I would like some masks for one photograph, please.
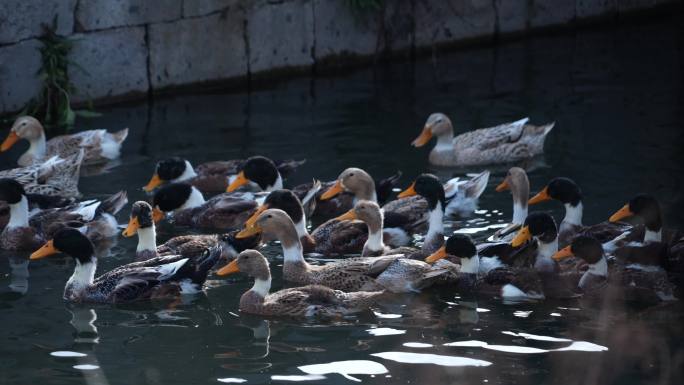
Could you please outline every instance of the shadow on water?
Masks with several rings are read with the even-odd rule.
[[[630,26],[537,37],[486,48],[455,52],[411,63],[398,63],[355,71],[336,77],[294,79],[248,93],[213,93],[170,97],[140,104],[102,108],[103,117],[79,121],[79,129],[131,127],[120,165],[106,174],[83,178],[81,190],[89,197],[127,188],[131,201],[145,198],[139,188],[150,178],[156,160],[172,154],[189,158],[193,163],[262,154],[275,158],[307,158],[307,163],[287,182],[292,185],[315,178],[332,179],[348,166],[361,166],[380,178],[402,169],[404,186],[418,173],[431,169],[444,177],[476,170],[434,170],[427,163],[427,150],[408,147],[430,112],[446,112],[459,132],[528,116],[536,123],[556,120],[556,127],[548,138],[542,166],[529,174],[533,191],[555,176],[571,176],[584,189],[585,223],[603,221],[636,192],[648,191],[660,198],[667,226],[684,228],[684,153],[681,21],[667,20]],[[682,305],[648,308],[581,300],[510,304],[487,298],[462,298],[451,289],[393,298],[374,309],[374,314],[325,323],[250,317],[237,312],[239,296],[252,285],[247,278],[211,279],[207,293],[178,303],[151,303],[120,307],[66,307],[61,299],[62,289],[74,266],[65,257],[26,266],[25,260],[1,264],[0,323],[0,383],[177,384],[305,381],[313,383],[342,384],[358,381],[373,383],[484,383],[629,384],[682,382],[684,361]],[[483,227],[507,222],[511,215],[510,195],[493,192],[504,172],[495,168],[474,219],[447,224],[449,229]],[[101,259],[100,272],[129,261],[135,246],[135,239],[121,239],[109,256]],[[279,248],[271,245],[264,251],[274,262],[274,288],[282,287]],[[21,145],[1,157],[4,168],[24,149]],[[562,207],[551,203],[538,207],[562,218]],[[177,233],[166,230],[160,236],[161,241]]]

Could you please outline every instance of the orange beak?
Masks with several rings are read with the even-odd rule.
[[[617,222],[621,220],[629,217],[634,216],[634,214],[629,207],[629,204],[625,204],[624,206],[612,215],[609,219],[610,222]]]
[[[343,192],[344,188],[342,185],[341,181],[338,179],[334,185],[330,188],[322,195],[320,199],[322,200],[326,200],[330,199]]]
[[[350,210],[343,214],[335,218],[335,219],[339,221],[348,220],[353,220],[358,219],[356,213],[354,209],[350,209]]]
[[[262,231],[261,227],[257,224],[255,223],[250,224],[252,225],[247,226],[235,236],[238,239],[243,239],[261,233]]]
[[[147,184],[143,188],[144,191],[149,192],[153,190],[157,187],[161,185],[164,181],[155,173]]]
[[[523,226],[518,232],[514,238],[511,242],[511,246],[516,247],[518,247],[522,245],[526,242],[532,239],[532,236],[529,230],[529,226]]]
[[[53,240],[49,240],[48,242],[44,244],[41,248],[37,250],[30,255],[30,260],[36,260],[41,259],[46,257],[60,252],[59,250],[54,247]]]
[[[571,246],[566,246],[566,247],[562,249],[555,253],[552,257],[552,259],[558,262],[569,257],[574,256],[574,255],[572,251]]]
[[[507,180],[505,180],[501,182],[495,189],[496,192],[502,192],[510,189],[510,185],[508,184]]]
[[[266,204],[262,204],[262,205],[257,208],[257,209],[248,219],[245,224],[245,228],[246,227],[254,226],[255,223],[261,213],[269,208],[270,207]]]
[[[165,218],[165,213],[162,211],[157,207],[153,208],[153,220],[156,224],[157,223],[163,219]]]
[[[245,171],[240,171],[238,174],[236,179],[227,187],[226,192],[230,192],[234,191],[240,187],[249,183],[251,181],[245,177],[244,172]]]
[[[239,272],[240,272],[237,261],[237,259],[235,259],[228,264],[217,271],[217,275],[222,276],[224,276]]]
[[[140,226],[139,221],[137,215],[136,217],[131,217],[128,224],[127,228],[123,231],[122,235],[126,237],[131,237],[136,234]]]
[[[548,187],[544,187],[540,192],[530,199],[529,199],[528,203],[529,205],[533,205],[542,202],[547,201],[552,199],[548,194]]]
[[[20,138],[16,133],[15,131],[10,131],[10,132],[0,147],[0,152],[2,152],[6,151],[12,147]]]
[[[410,186],[399,194],[398,193],[398,198],[404,198],[417,195],[418,194],[415,189],[415,180]]]
[[[425,259],[425,262],[429,263],[433,263],[439,260],[444,258],[448,255],[446,252],[445,246],[442,246],[442,247],[432,254]]]
[[[426,124],[421,133],[411,144],[415,147],[420,147],[428,143],[432,137],[433,136],[431,128],[431,126],[427,125]]]

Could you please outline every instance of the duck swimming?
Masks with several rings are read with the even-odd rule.
[[[237,230],[223,234],[204,234],[182,235],[174,237],[161,245],[156,246],[156,231],[153,216],[153,210],[150,204],[144,201],[138,201],[132,205],[130,217],[127,227],[123,232],[123,236],[130,237],[138,234],[138,242],[136,250],[136,261],[143,261],[163,255],[180,255],[193,258],[201,256],[208,248],[219,247],[221,251],[221,258],[228,260],[234,259],[240,251],[258,246],[259,236],[236,239]]]
[[[267,241],[276,239],[281,243],[284,257],[283,274],[285,280],[299,284],[315,284],[327,286],[333,289],[348,291],[372,291],[383,290],[382,286],[375,282],[375,278],[385,270],[392,261],[403,256],[359,257],[346,259],[320,266],[310,264],[303,258],[303,249],[293,222],[284,211],[277,209],[268,209],[259,214],[255,221],[250,222],[236,237],[240,238],[260,233],[263,241]]]
[[[271,276],[268,262],[262,254],[255,250],[245,250],[239,254],[237,258],[218,271],[218,275],[227,275],[242,272],[254,278],[254,286],[240,297],[240,311],[247,313],[269,316],[320,317],[335,318],[367,310],[385,292],[381,291],[371,292],[346,292],[319,285],[310,285],[302,287],[283,289],[273,293],[269,293],[271,286]]]
[[[229,179],[236,177],[239,172],[245,169],[246,163],[254,163],[253,158],[222,161],[215,161],[203,163],[194,168],[188,160],[178,157],[172,157],[159,161],[156,165],[154,174],[147,185],[142,188],[149,193],[163,184],[185,182],[189,183],[205,194],[225,192],[229,184]],[[288,160],[275,164],[279,174],[288,175],[295,171],[297,167],[305,163],[305,159],[301,161]],[[253,171],[250,165],[247,169],[250,175]],[[267,165],[265,169],[271,169]],[[253,172],[258,173],[258,169]]]
[[[33,213],[29,212],[28,198],[21,184],[11,179],[0,179],[0,200],[6,201],[10,208],[10,220],[0,235],[0,247],[7,250],[33,250],[60,229],[66,227],[80,228],[94,243],[117,235],[117,223],[114,216],[127,202],[127,194],[123,191],[118,193],[103,201],[93,200],[74,203],[64,207],[47,209]]]
[[[38,260],[57,253],[65,253],[75,260],[74,272],[65,285],[63,297],[65,301],[83,303],[124,303],[140,300],[175,297],[181,294],[190,294],[200,291],[209,271],[219,259],[221,251],[217,248],[207,250],[201,258],[194,259],[180,256],[163,256],[144,261],[127,264],[114,269],[95,278],[97,263],[92,242],[78,230],[66,228],[57,232],[52,239],[30,256],[30,260]]]
[[[66,198],[70,198],[77,197],[81,195],[78,188],[78,184],[80,176],[80,169],[84,153],[82,150],[77,153],[67,158],[61,158],[58,156],[54,156],[42,162],[24,167],[0,171],[0,178],[7,178],[15,180],[24,186],[25,191],[29,194],[37,194],[45,196],[54,196]]]
[[[429,157],[430,164],[441,166],[469,166],[515,162],[531,158],[543,153],[544,140],[556,123],[539,126],[528,125],[528,118],[488,128],[484,128],[462,134],[454,138],[453,127],[451,121],[444,113],[433,113],[428,117],[422,132],[411,144],[416,147],[420,147],[428,143],[433,136],[437,136],[437,144],[431,151]]]
[[[57,136],[46,141],[44,128],[38,120],[29,116],[23,116],[16,119],[9,134],[0,147],[0,151],[5,152],[21,139],[27,139],[31,146],[16,162],[21,166],[28,166],[42,161],[47,158],[57,155],[62,158],[66,158],[78,153],[82,149],[84,150],[83,165],[100,164],[119,157],[121,146],[128,134],[128,127],[112,134],[103,129],[83,131],[75,134]]]
[[[248,185],[260,191],[270,192],[274,190],[283,188],[283,179],[275,164],[272,160],[262,156],[256,156],[248,158],[236,176],[226,188],[226,192],[231,192],[236,190],[241,187]]]
[[[496,232],[491,238],[492,241],[501,241],[510,242],[517,231],[523,224],[528,214],[529,180],[526,173],[522,168],[516,167],[511,167],[507,173],[504,179],[496,188],[496,192],[510,191],[513,202],[513,215],[510,224]]]

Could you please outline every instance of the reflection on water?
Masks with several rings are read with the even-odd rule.
[[[218,93],[158,99],[151,103],[102,108],[103,117],[80,122],[82,129],[131,127],[121,164],[106,174],[82,178],[81,189],[88,198],[127,188],[131,202],[145,197],[139,188],[149,179],[156,159],[173,154],[190,158],[194,163],[262,154],[276,158],[307,158],[307,162],[287,183],[309,182],[311,178],[332,179],[348,166],[359,166],[380,177],[403,170],[403,188],[419,173],[430,169],[445,178],[482,170],[434,169],[427,164],[427,152],[408,147],[429,113],[440,110],[450,115],[458,131],[509,121],[528,114],[534,121],[557,121],[542,162],[529,176],[533,191],[558,175],[574,177],[585,193],[584,219],[588,224],[604,220],[635,193],[647,189],[662,202],[666,226],[684,227],[684,198],[682,182],[684,144],[681,65],[681,20],[539,37],[494,47],[458,52],[426,60],[356,71],[337,78],[299,79],[249,93]],[[467,296],[446,288],[413,295],[392,296],[368,313],[334,322],[299,321],[246,316],[237,312],[240,295],[252,285],[248,277],[211,278],[206,294],[184,297],[181,301],[115,306],[65,306],[61,298],[64,284],[73,271],[73,260],[57,257],[30,265],[24,256],[0,264],[0,384],[187,384],[301,382],[333,384],[384,383],[592,384],[682,383],[684,312],[680,303],[655,308],[582,300],[506,303],[481,296]],[[506,169],[493,168],[490,182],[473,217],[445,224],[447,231],[470,233],[479,240],[511,220],[511,196],[493,191]],[[112,249],[101,252],[100,272],[131,261],[136,239],[122,239]],[[273,262],[273,288],[283,287],[280,247],[274,244],[263,251]],[[181,232],[169,226],[159,226],[159,242]],[[20,145],[0,157],[2,163],[24,150]],[[545,207],[561,220],[564,208],[549,204]],[[124,208],[118,221],[127,221],[128,211]]]

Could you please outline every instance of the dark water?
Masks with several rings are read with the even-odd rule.
[[[402,169],[405,186],[415,174],[429,170],[426,150],[408,147],[430,112],[441,111],[450,115],[458,131],[530,116],[533,122],[558,122],[546,143],[545,166],[530,174],[532,190],[537,191],[551,176],[572,176],[584,190],[585,223],[601,222],[637,192],[651,192],[661,200],[667,227],[684,227],[684,153],[681,21],[667,21],[535,38],[499,46],[438,55],[433,59],[356,71],[339,77],[294,80],[250,93],[187,95],[129,106],[102,108],[102,118],[79,122],[79,128],[132,128],[120,166],[108,174],[81,179],[85,196],[96,196],[127,188],[131,201],[144,198],[139,188],[146,183],[158,158],[173,154],[187,157],[195,163],[261,154],[276,158],[305,158],[309,161],[287,182],[293,185],[315,178],[332,179],[347,166],[359,166],[380,177]],[[238,314],[239,296],[252,285],[246,277],[210,281],[206,295],[184,299],[181,304],[158,303],[129,306],[69,306],[61,300],[62,287],[73,270],[70,260],[58,258],[30,265],[29,291],[23,296],[10,291],[10,263],[1,263],[0,324],[0,384],[198,384],[228,382],[255,384],[293,380],[332,384],[361,382],[372,383],[607,384],[680,383],[684,377],[684,314],[681,304],[647,309],[610,303],[598,305],[580,301],[508,304],[485,298],[460,298],[458,293],[441,291],[395,297],[369,314],[335,323],[268,320]],[[450,228],[482,227],[511,219],[510,195],[495,193],[493,187],[502,180],[502,169],[494,172],[474,220],[448,224]],[[136,240],[122,239],[100,266],[102,271],[130,261]],[[274,260],[274,289],[281,287],[278,247],[265,250]],[[81,352],[84,357],[54,357],[56,351]],[[562,218],[559,204],[539,206]],[[444,177],[473,170],[436,170]],[[14,284],[22,285],[21,266],[15,266]],[[164,231],[161,240],[177,234]]]

